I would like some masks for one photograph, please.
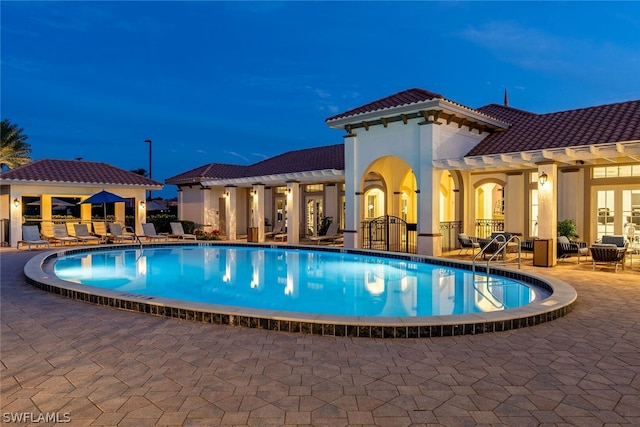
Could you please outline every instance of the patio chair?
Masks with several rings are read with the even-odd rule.
[[[619,248],[627,248],[628,244],[628,242],[625,236],[623,235],[603,235],[601,239],[601,244],[613,244],[615,245]]]
[[[141,223],[144,234],[144,237],[151,241],[168,241],[168,236],[166,235],[158,235],[156,231],[155,226],[153,223]]]
[[[270,237],[276,238],[275,237],[283,232],[284,222],[285,221],[280,221],[272,230],[272,231],[265,233],[265,238]]]
[[[315,241],[319,245],[321,241],[325,241],[330,240],[334,243],[337,238],[342,237],[342,234],[338,232],[339,230],[339,222],[332,222],[329,226],[325,234],[320,236],[312,236],[308,238],[312,241]]]
[[[98,237],[104,242],[105,242],[109,241],[110,235],[108,231],[107,223],[105,222],[94,222],[92,223],[93,229],[93,234]]]
[[[53,236],[52,238],[54,242],[59,242],[62,247],[65,243],[71,244],[78,244],[78,238],[69,235],[67,225],[63,224],[53,224]]]
[[[624,270],[624,260],[626,253],[626,248],[620,248],[613,244],[594,244],[590,249],[591,252],[593,269],[595,271],[596,264],[614,264],[614,272],[617,272],[618,264],[621,264]]]
[[[461,247],[458,255],[461,255],[464,250],[466,254],[471,248],[473,254],[476,248],[479,249],[480,245],[475,237],[470,237],[463,233],[459,233],[457,237],[459,243]]]
[[[32,246],[45,246],[50,249],[50,245],[49,241],[42,239],[39,229],[37,225],[22,225],[22,240],[17,241],[17,249],[19,249],[20,245],[27,245],[28,250],[30,251]]]
[[[189,234],[185,233],[181,222],[172,222],[170,223],[171,229],[171,233],[168,237],[173,237],[179,239],[184,239],[182,240],[191,239],[196,240],[196,236],[193,234]]]
[[[132,242],[137,239],[137,238],[133,230],[118,223],[110,223],[109,226],[109,231],[111,235],[111,239],[116,243],[128,241]]]
[[[87,242],[91,244],[98,244],[103,240],[99,237],[90,234],[87,224],[74,224],[75,236],[83,245]]]
[[[570,241],[567,236],[558,236],[557,249],[557,255],[558,259],[564,259],[568,258],[572,255],[577,255],[577,261],[579,265],[581,255],[587,258],[589,249],[586,242],[578,241]]]

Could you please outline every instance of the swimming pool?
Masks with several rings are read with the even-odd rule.
[[[410,317],[478,313],[516,308],[547,297],[549,292],[508,278],[478,274],[456,268],[360,254],[306,251],[280,248],[232,247],[204,247],[182,246],[170,248],[126,249],[69,255],[55,261],[54,270],[57,277],[71,282],[141,295],[212,304],[323,315],[366,316],[397,316]]]
[[[165,244],[147,245],[143,248],[128,246],[92,250],[80,249],[63,251],[40,260],[41,280],[24,270],[33,285],[65,296],[99,304],[164,316],[269,329],[336,335],[371,336],[434,336],[506,330],[539,323],[564,315],[571,309],[575,296],[566,301],[558,301],[558,285],[518,272],[497,270],[488,280],[484,274],[472,275],[469,266],[447,260],[388,253],[373,253],[357,250],[258,245],[196,244],[183,245]]]

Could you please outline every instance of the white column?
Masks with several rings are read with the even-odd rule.
[[[505,210],[505,231],[512,233],[520,232],[525,235],[525,207],[524,172],[507,172],[506,177],[505,194],[504,198]]]
[[[558,172],[557,165],[553,163],[538,164],[538,179],[546,173],[546,182],[543,184],[538,183],[538,207],[539,211],[538,222],[538,237],[542,239],[553,239],[552,250],[553,254],[552,261],[553,266],[557,263],[557,202]]]
[[[356,168],[358,154],[357,149],[357,135],[352,134],[344,136],[345,162],[345,228],[343,232],[345,248],[356,248],[360,247],[359,231],[360,214],[360,202],[361,196],[356,194],[359,190],[360,178]]]
[[[300,196],[300,184],[297,182],[289,182],[287,185],[286,221],[287,229],[287,244],[299,244],[300,217],[300,207],[301,203]]]
[[[10,224],[10,246],[15,247],[17,246],[17,242],[22,239],[22,214],[23,210],[22,199],[22,193],[10,192],[9,198]],[[17,207],[15,204],[14,200],[18,200]]]
[[[251,210],[253,217],[253,226],[258,228],[258,242],[265,242],[265,228],[264,224],[265,216],[265,186],[262,184],[253,185],[253,196],[251,199]]]
[[[225,190],[226,203],[225,204],[226,226],[225,234],[226,234],[228,240],[236,240],[237,238],[237,187],[226,187]]]
[[[439,207],[440,201],[440,193],[439,189],[441,172],[433,168],[433,148],[440,135],[440,126],[435,123],[425,122],[420,125],[419,168],[417,174],[418,192],[418,254],[433,256],[438,256],[442,254],[442,236],[440,232],[440,211]]]

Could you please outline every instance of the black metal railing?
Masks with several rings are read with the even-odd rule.
[[[370,220],[362,221],[360,230],[361,240],[361,248],[368,249],[412,253],[417,253],[417,225],[407,222],[400,218],[395,216],[386,215]]]
[[[499,232],[504,231],[504,220],[486,219],[476,219],[475,221],[476,227],[475,236],[479,238],[486,238],[490,236],[494,232]]]

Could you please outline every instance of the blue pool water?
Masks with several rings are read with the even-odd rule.
[[[109,289],[125,293],[237,307],[305,313],[352,316],[392,316],[409,317],[476,313],[516,308],[549,296],[544,291],[513,280],[477,274],[475,279],[470,271],[404,260],[344,253],[244,246],[174,246],[142,249],[122,249],[87,252],[64,256],[55,261],[54,271],[59,278],[76,283]]]

